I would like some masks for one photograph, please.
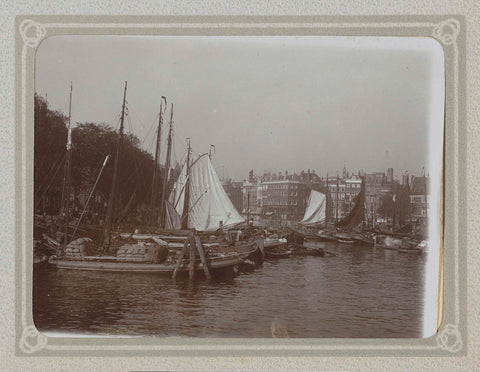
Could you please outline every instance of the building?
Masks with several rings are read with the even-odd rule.
[[[307,182],[285,179],[280,180],[266,181],[261,183],[262,187],[262,196],[263,214],[269,225],[282,226],[294,224],[302,219],[305,211],[310,190],[307,186]]]
[[[429,195],[430,181],[429,177],[419,177],[411,176],[410,193],[411,218],[415,220],[423,220],[427,218],[430,214]]]
[[[360,193],[362,185],[362,179],[355,175],[353,175],[348,178],[344,180],[345,184],[345,195],[344,199],[346,212],[349,214],[354,205],[354,201],[357,195]]]
[[[346,178],[328,177],[328,186],[329,194],[328,198],[329,202],[328,209],[328,214],[327,218],[331,221],[335,222],[343,218],[349,214],[354,205],[355,197],[360,193],[362,181],[361,177],[353,174],[350,177],[349,173],[344,170],[343,174]]]
[[[383,172],[378,172],[367,174],[365,176],[365,203],[368,221],[375,226],[380,217],[379,214],[383,202],[387,195],[393,195],[394,184],[393,179],[393,169],[389,168],[388,176]]]
[[[260,222],[262,211],[262,189],[261,182],[254,178],[250,177],[250,181],[244,181],[242,185],[242,205],[241,214],[247,219],[253,220],[255,224],[260,224]]]

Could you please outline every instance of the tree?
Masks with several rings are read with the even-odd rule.
[[[34,201],[35,211],[41,208],[50,214],[55,214],[59,212],[66,153],[67,129],[66,123],[68,118],[60,112],[49,109],[47,101],[42,97],[35,94],[34,99]]]
[[[60,112],[50,110],[45,99],[35,95],[35,128],[34,171],[35,204],[38,208],[43,200],[49,199],[47,214],[55,214],[59,212],[66,154],[67,126],[67,117]],[[88,194],[94,183],[106,155],[111,155],[111,159],[105,168],[97,186],[96,192],[105,202],[109,198],[113,177],[114,160],[116,154],[119,135],[115,130],[105,124],[87,123],[79,123],[72,131],[72,189],[74,193],[83,193]],[[116,204],[120,210],[128,204],[132,209],[149,202],[151,195],[151,188],[154,164],[153,157],[140,147],[140,141],[133,134],[125,134],[119,157],[120,164],[117,187],[117,199]],[[159,191],[163,185],[160,180]],[[96,212],[104,212],[103,209]]]

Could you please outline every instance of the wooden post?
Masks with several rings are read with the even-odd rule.
[[[188,237],[186,239],[183,247],[179,257],[176,264],[172,277],[174,280],[181,266],[183,258],[184,258],[186,253],[189,246],[190,241]]]
[[[192,229],[191,232],[188,237],[190,249],[189,250],[190,257],[189,268],[189,279],[192,280],[194,279],[195,267],[195,257],[196,259],[195,248],[196,243],[195,240],[195,229]]]
[[[187,229],[188,227],[188,223],[190,203],[189,197],[190,193],[190,152],[191,154],[190,138],[187,138],[188,148],[187,152],[186,167],[186,181],[184,193],[184,203],[181,222],[181,228],[183,229]]]
[[[204,272],[207,279],[210,279],[210,273],[208,268],[206,259],[202,244],[200,239],[199,236],[195,236],[194,238],[196,244],[195,244],[200,256]]]

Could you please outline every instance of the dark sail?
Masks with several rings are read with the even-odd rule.
[[[359,224],[363,222],[364,219],[365,191],[364,179],[362,179],[361,190],[359,194],[355,197],[354,202],[354,206],[349,214],[335,224],[335,226],[340,227],[346,230],[351,230],[358,226]]]

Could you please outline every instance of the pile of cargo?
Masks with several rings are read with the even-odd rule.
[[[66,246],[65,251],[65,258],[70,259],[82,259],[86,256],[90,255],[94,247],[92,239],[88,238],[80,238],[73,241]]]
[[[133,262],[158,263],[163,263],[167,259],[168,253],[168,248],[160,246],[156,244],[148,243],[140,243],[136,244],[126,244],[119,248],[116,255],[117,259],[122,259],[126,261]]]

